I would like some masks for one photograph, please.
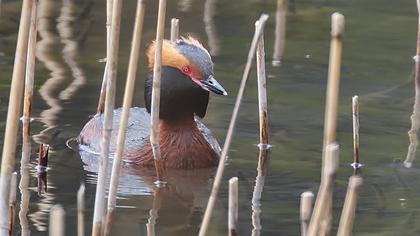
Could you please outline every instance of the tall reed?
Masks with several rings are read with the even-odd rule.
[[[326,157],[325,152],[325,147],[330,144],[334,143],[336,140],[336,133],[337,119],[339,95],[340,69],[341,65],[342,43],[342,38],[344,31],[344,16],[339,13],[333,13],[331,17],[331,40],[329,61],[328,82],[327,87],[326,104],[324,126],[323,153],[323,170],[327,164],[325,160]],[[322,218],[322,226],[324,231],[329,232],[332,218],[332,191],[329,191],[325,214]]]
[[[116,153],[113,162],[108,198],[108,210],[106,218],[105,231],[105,235],[111,235],[112,219],[112,215],[116,205],[116,195],[118,187],[120,171],[122,162],[122,158],[124,150],[128,120],[132,103],[133,96],[140,49],[142,34],[142,30],[145,11],[145,0],[138,0],[136,13],[135,24],[133,32],[132,44],[127,75],[123,104],[122,113],[120,121],[120,125],[118,133]]]
[[[257,73],[258,89],[259,115],[259,119],[260,129],[259,128],[260,136],[260,140],[259,147],[264,149],[265,148],[269,148],[269,139],[268,116],[268,107],[267,102],[266,83],[265,60],[264,40],[264,36],[265,35],[261,34],[258,41],[256,52]]]
[[[105,194],[106,180],[108,172],[109,154],[109,147],[111,135],[113,119],[113,113],[115,102],[116,83],[118,59],[120,28],[122,0],[114,0],[113,3],[111,27],[110,51],[109,58],[107,58],[108,68],[109,69],[107,81],[106,92],[103,129],[101,144],[101,155],[98,161],[99,167],[95,201],[92,231],[92,236],[101,235],[103,230],[103,223],[106,211],[105,204]]]
[[[106,91],[108,74],[109,70],[108,69],[109,65],[108,61],[109,61],[110,54],[111,48],[110,50],[111,36],[111,27],[112,17],[113,1],[115,0],[106,0],[106,30],[107,34],[106,43],[106,58],[105,62],[106,62],[100,93],[97,110],[97,114],[101,114],[104,112],[105,106]]]
[[[157,186],[164,185],[165,181],[164,178],[164,163],[162,162],[159,143],[159,120],[160,98],[161,77],[162,47],[164,35],[165,20],[166,10],[166,0],[160,0],[159,3],[158,17],[156,33],[156,46],[154,59],[153,76],[152,100],[151,103],[151,124],[150,141],[152,148],[157,176]]]
[[[268,15],[262,14],[259,20],[259,26],[255,32],[252,41],[251,46],[249,51],[246,65],[243,74],[237,97],[236,98],[235,104],[228,130],[222,152],[219,162],[211,193],[208,202],[199,233],[199,236],[203,236],[206,235],[211,217],[217,197],[223,175],[224,168],[227,154],[229,149],[233,133],[234,128],[239,110],[240,105],[243,95],[251,67],[255,54],[259,37],[263,32],[266,21],[268,19]]]
[[[24,0],[22,6],[16,50],[9,100],[7,116],[2,155],[0,179],[0,235],[7,235],[9,227],[9,219],[8,214],[9,210],[8,206],[9,200],[11,174],[14,169],[17,141],[17,136],[23,89],[23,85],[25,70],[25,66],[29,34],[30,23],[33,0]]]

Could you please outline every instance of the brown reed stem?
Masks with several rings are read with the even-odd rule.
[[[228,235],[231,236],[236,236],[237,234],[238,213],[238,178],[236,177],[232,177],[229,181],[229,203],[228,210]]]
[[[286,26],[286,11],[285,0],[277,0],[276,20],[275,33],[275,38],[273,54],[272,66],[280,66],[283,57],[285,44]]]
[[[233,133],[234,128],[239,110],[240,105],[243,95],[251,67],[255,54],[258,41],[259,37],[263,32],[266,21],[268,19],[268,15],[262,14],[259,20],[259,26],[255,32],[253,37],[246,64],[239,89],[231,119],[222,152],[219,162],[211,193],[208,202],[199,233],[199,236],[205,236],[207,232],[208,227],[214,207],[217,197],[223,175],[224,168],[226,159],[227,153],[229,149]]]
[[[108,172],[109,154],[109,147],[112,129],[113,117],[113,113],[115,102],[116,83],[118,59],[120,29],[122,2],[122,0],[114,0],[113,2],[111,26],[110,53],[106,63],[109,65],[109,69],[107,81],[106,92],[104,116],[103,131],[101,143],[101,155],[99,161],[98,181],[97,184],[95,201],[93,223],[92,236],[102,235],[104,226],[103,223],[106,211],[105,204],[105,196],[106,180]]]
[[[116,195],[118,187],[120,171],[122,162],[122,158],[125,144],[127,125],[128,127],[128,120],[133,97],[139,55],[141,43],[143,23],[145,11],[145,0],[138,0],[135,20],[135,24],[133,32],[132,44],[126,82],[123,104],[122,113],[120,121],[120,125],[118,133],[116,153],[113,162],[108,198],[108,209],[105,226],[105,235],[111,235],[112,219],[112,215],[116,205]]]
[[[266,82],[265,61],[264,38],[264,34],[261,34],[258,41],[256,52],[257,71],[258,89],[259,114],[260,132],[260,139],[259,148],[269,148],[269,139],[268,116],[267,96],[266,91]]]
[[[333,177],[338,169],[339,147],[335,142],[331,144],[327,145],[325,152],[325,158],[326,164],[323,170],[321,182],[314,208],[308,229],[307,234],[309,236],[313,236],[318,235],[319,230],[324,231],[328,228],[323,221],[327,215],[327,211],[329,211],[328,206],[331,202],[332,198],[332,193]]]
[[[407,168],[410,168],[415,158],[418,144],[418,133],[420,126],[420,0],[417,0],[418,16],[418,29],[417,36],[416,55],[414,56],[415,64],[415,96],[413,108],[413,112],[410,118],[411,120],[411,127],[408,133],[410,143],[408,149],[407,155],[404,164]]]
[[[17,172],[15,172],[12,174],[10,186],[9,203],[9,219],[10,217],[9,235],[14,235],[15,224],[16,212],[16,205],[17,201],[16,198],[17,192]]]
[[[61,205],[55,205],[51,208],[50,212],[50,216],[49,225],[50,229],[49,230],[49,235],[52,236],[64,236],[65,234],[65,212]]]
[[[161,77],[162,47],[164,35],[164,31],[166,10],[166,0],[160,0],[159,3],[158,19],[156,33],[156,47],[154,60],[153,77],[152,99],[151,104],[151,124],[150,141],[152,148],[154,158],[157,177],[157,185],[164,184],[164,164],[161,159],[161,156],[159,142],[159,120],[160,98]]]
[[[179,36],[179,19],[175,18],[172,18],[171,21],[171,28],[170,39],[172,42],[176,42],[178,40]]]
[[[346,196],[342,212],[340,219],[337,235],[338,236],[350,236],[352,235],[353,223],[355,215],[357,204],[358,193],[363,181],[362,177],[357,175],[354,175],[350,177]]]
[[[8,207],[11,175],[14,168],[15,160],[18,127],[19,125],[19,119],[23,89],[23,85],[29,33],[32,6],[34,1],[30,0],[24,0],[23,2],[18,35],[15,58],[10,92],[7,116],[2,155],[0,179],[0,235],[7,235],[9,227]]]
[[[85,234],[85,225],[84,223],[85,219],[84,215],[85,211],[85,186],[82,182],[77,193],[77,218],[78,222],[77,227],[77,235],[80,236],[84,236]]]
[[[311,191],[307,191],[301,194],[300,209],[301,232],[301,236],[306,236],[310,219],[312,214],[312,210],[313,204],[314,195]]]
[[[32,107],[33,93],[34,79],[35,67],[36,53],[37,31],[37,9],[38,1],[35,1],[32,6],[31,13],[30,27],[28,39],[28,47],[26,63],[25,82],[24,97],[24,101],[22,123],[23,127],[22,128],[23,135],[30,135],[30,127]]]
[[[357,163],[358,164],[360,163],[359,152],[359,107],[358,96],[354,96],[352,99],[352,107],[353,127],[353,163]]]

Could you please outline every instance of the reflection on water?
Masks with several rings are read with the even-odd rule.
[[[267,170],[267,165],[269,150],[267,149],[260,149],[258,160],[257,172],[257,176],[256,176],[254,189],[251,202],[252,202],[252,225],[253,227],[251,236],[260,236],[262,227],[260,218],[261,210],[261,198],[264,186],[264,182]]]
[[[220,43],[219,38],[214,20],[215,8],[216,0],[206,0],[204,6],[204,14],[203,19],[205,27],[205,29],[208,39],[208,44],[210,48],[209,53],[213,56],[218,56],[220,53]]]

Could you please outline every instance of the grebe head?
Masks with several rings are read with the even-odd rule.
[[[183,37],[175,42],[167,40],[163,40],[162,51],[161,97],[160,119],[175,119],[178,117],[196,115],[204,117],[208,103],[209,91],[221,95],[227,95],[225,89],[214,79],[213,63],[209,53],[197,40],[191,37]],[[145,86],[145,93],[146,109],[150,112],[151,95],[152,89],[153,74],[151,70],[148,76]],[[155,43],[154,41],[148,49],[147,54],[150,69],[152,70],[154,65]]]

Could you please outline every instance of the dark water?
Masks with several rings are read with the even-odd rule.
[[[205,1],[178,0],[168,2],[166,36],[169,37],[169,18],[174,17],[180,18],[180,32],[195,34],[208,48],[208,42],[215,37],[221,52],[214,60],[217,80],[231,93],[228,97],[212,97],[205,122],[220,140],[224,138],[254,28],[254,22],[263,11],[271,15],[266,28],[266,41],[269,107],[270,111],[270,135],[273,146],[261,201],[261,235],[299,235],[299,195],[306,190],[317,191],[320,173],[325,92],[328,63],[330,14],[338,10],[346,16],[338,129],[338,140],[341,146],[341,163],[335,187],[334,222],[336,228],[351,170],[348,165],[352,155],[351,96],[358,94],[360,99],[361,139],[361,158],[366,166],[363,170],[364,182],[360,195],[354,229],[354,235],[420,235],[420,204],[420,171],[416,162],[410,170],[401,166],[406,156],[414,92],[412,79],[417,25],[416,1],[361,1],[289,1],[285,52],[282,66],[278,68],[270,67],[274,40],[276,1],[207,1],[208,6],[214,6],[214,28],[217,35],[207,36],[203,20]],[[30,195],[29,211],[27,218],[32,235],[47,235],[48,211],[53,204],[62,204],[66,212],[66,235],[76,235],[76,193],[81,181],[87,185],[87,233],[90,229],[95,189],[95,174],[85,169],[78,154],[66,147],[65,141],[76,136],[95,110],[104,64],[97,61],[105,56],[105,2],[96,0],[73,0],[63,1],[43,0],[40,12],[34,106],[33,115],[36,119],[33,124],[32,158],[30,167],[29,187],[21,191]],[[153,174],[146,170],[125,168],[113,229],[115,235],[144,235],[152,206],[160,206],[155,227],[157,235],[196,235],[209,196],[212,171],[182,172],[171,173],[173,185],[154,199]],[[252,229],[251,218],[251,200],[255,177],[258,151],[255,145],[258,141],[257,93],[255,71],[250,78],[236,128],[228,164],[208,235],[225,235],[227,226],[227,180],[234,176],[239,176],[239,233],[249,235]],[[0,20],[0,137],[3,135],[21,2],[2,0]],[[135,5],[135,1],[125,1],[121,39],[117,102],[117,107],[121,103],[129,50]],[[47,192],[38,197],[35,164],[37,142],[48,142],[51,146]],[[147,1],[142,50],[154,38],[157,7],[157,1]],[[143,106],[143,83],[146,72],[144,52],[142,53],[134,104]],[[21,145],[16,149],[20,160]],[[17,232],[22,232],[18,221]]]

